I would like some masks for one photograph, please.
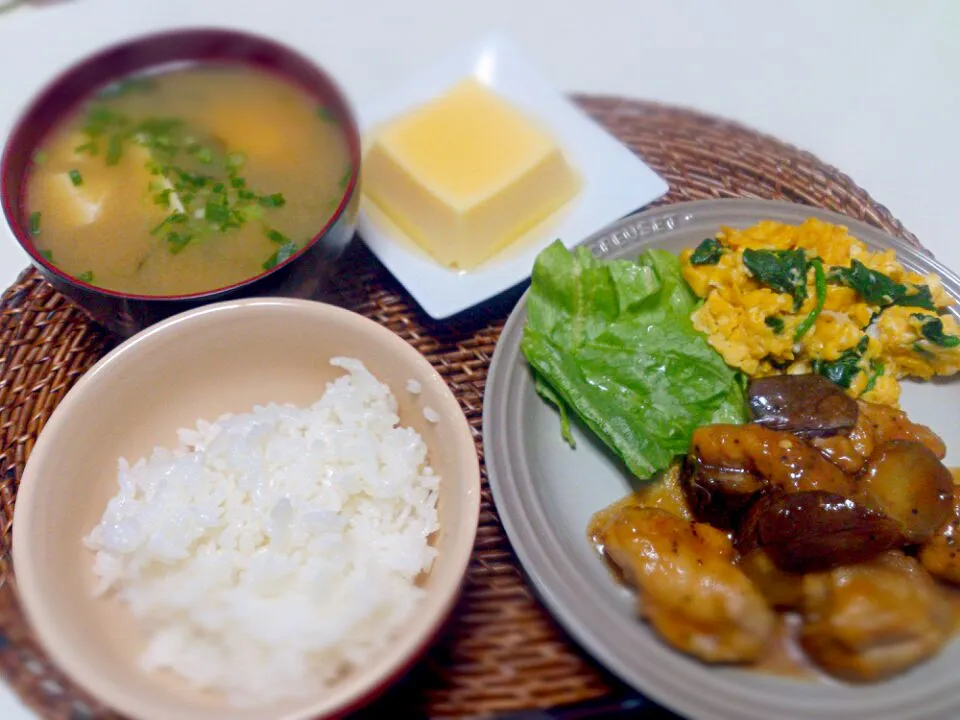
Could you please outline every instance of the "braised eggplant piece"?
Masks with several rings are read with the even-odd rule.
[[[726,470],[706,465],[693,456],[687,456],[682,467],[681,483],[687,503],[696,519],[723,529],[732,529],[756,497],[767,485],[763,479],[742,470]]]
[[[854,427],[858,417],[858,408],[856,400],[847,395],[842,388],[820,375],[809,374],[805,375],[781,375],[751,380],[747,388],[748,401],[754,422],[770,429],[787,431],[808,437],[825,437],[848,431]]]
[[[744,556],[756,550],[763,550],[777,567],[787,572],[802,573],[827,570],[834,567],[867,561],[883,552],[906,545],[906,540],[898,523],[882,513],[869,509],[841,495],[822,491],[804,491],[790,494],[772,492],[760,497],[751,507],[736,533],[736,547]]]
[[[812,573],[804,577],[804,622],[800,637],[801,644],[813,661],[832,675],[850,681],[874,681],[896,674],[935,654],[951,636],[953,625],[952,607],[941,590],[916,559],[891,551],[869,563],[839,567],[826,573]]]
[[[846,497],[854,497],[856,493],[856,481],[827,460],[815,449],[802,439],[791,433],[773,430],[755,424],[739,425],[716,424],[699,428],[692,435],[690,457],[704,468],[712,468],[711,473],[718,474],[722,471],[749,474],[761,479],[763,485],[786,492],[820,490],[837,493]]]
[[[756,549],[739,558],[738,565],[744,573],[760,591],[770,605],[778,609],[787,610],[797,609],[802,606],[803,598],[803,575],[785,571],[779,568],[767,552],[761,549]]]
[[[869,461],[860,478],[863,502],[899,523],[908,541],[912,543],[924,543],[930,540],[952,514],[954,485],[950,472],[925,444],[908,440],[892,440],[881,445]]]
[[[934,577],[951,583],[960,584],[960,487],[955,486],[953,490],[952,511],[945,522],[937,531],[931,540],[920,549],[918,558],[923,565]]]

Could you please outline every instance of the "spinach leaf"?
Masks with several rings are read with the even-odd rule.
[[[725,250],[720,241],[714,238],[707,238],[701,242],[690,256],[690,263],[694,265],[713,265],[717,264]]]
[[[759,282],[778,292],[791,295],[794,300],[794,311],[798,311],[808,295],[806,285],[808,264],[804,251],[799,249],[791,250],[757,250],[747,248],[743,253],[743,263],[754,278]]]
[[[775,334],[780,334],[783,332],[785,324],[783,318],[776,316],[768,316],[764,319],[764,323],[773,330]]]
[[[854,379],[861,371],[860,363],[863,355],[867,350],[869,339],[865,334],[854,348],[850,348],[834,361],[814,360],[812,366],[814,372],[823,376],[845,389],[849,389]]]
[[[794,337],[794,341],[799,341],[812,327],[822,311],[826,300],[826,276],[822,261],[819,257],[812,259],[810,264],[814,268],[815,274],[815,281],[816,303],[814,308],[797,328]]]
[[[936,307],[929,287],[918,285],[913,285],[914,292],[910,294],[906,294],[895,304],[904,307],[917,307],[935,311]]]
[[[913,344],[912,348],[914,352],[923,357],[928,361],[933,360],[937,357],[935,354],[926,348],[918,341]]]
[[[921,322],[920,332],[925,339],[934,344],[946,348],[951,348],[960,346],[960,337],[945,334],[942,319],[933,316],[916,313],[911,316]]]
[[[534,374],[540,394],[564,411],[570,410],[614,452],[638,478],[646,479],[668,466],[675,456],[686,452],[694,429],[704,424],[746,422],[747,415],[740,375],[725,364],[722,358],[693,327],[690,315],[699,302],[683,280],[679,260],[665,251],[648,250],[636,261],[600,261],[582,247],[571,253],[558,241],[540,253],[535,263],[527,307],[528,315],[521,346]]]
[[[878,379],[885,373],[885,367],[883,363],[877,360],[872,360],[870,364],[871,375],[864,389],[864,394],[872,390],[875,386]]]
[[[894,281],[888,276],[865,266],[862,262],[853,259],[850,268],[834,267],[830,270],[828,279],[832,282],[840,284],[855,290],[867,303],[884,307],[895,305],[910,307],[918,307],[930,310],[936,310],[929,288],[919,285],[908,286]]]

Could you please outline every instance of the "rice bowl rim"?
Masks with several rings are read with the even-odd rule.
[[[52,413],[37,440],[24,469],[14,513],[12,554],[15,582],[26,619],[40,643],[57,665],[88,692],[115,710],[137,718],[163,720],[163,715],[152,714],[139,695],[92,670],[85,661],[81,646],[60,639],[58,629],[68,622],[55,608],[57,604],[44,591],[42,560],[30,541],[38,533],[47,485],[53,481],[43,473],[46,458],[56,451],[59,436],[98,403],[96,389],[121,367],[130,366],[156,339],[199,329],[223,313],[302,312],[320,332],[325,325],[347,326],[349,332],[364,336],[372,355],[358,358],[367,365],[371,356],[382,353],[404,367],[408,377],[418,377],[426,393],[428,382],[437,395],[430,403],[455,435],[455,447],[448,449],[461,477],[455,485],[443,482],[444,472],[431,463],[441,477],[440,502],[453,502],[457,523],[452,529],[441,522],[435,546],[449,564],[449,571],[441,578],[442,584],[429,587],[408,624],[386,648],[373,673],[366,667],[356,668],[324,690],[289,702],[298,706],[278,715],[272,703],[260,707],[257,714],[243,714],[244,718],[271,720],[298,720],[315,716],[340,715],[362,706],[406,671],[428,647],[454,606],[472,553],[480,512],[480,473],[478,456],[468,421],[448,385],[423,355],[392,331],[352,311],[316,301],[282,298],[248,298],[207,305],[173,316],[134,335],[109,352],[79,379]],[[211,707],[208,714],[199,704],[189,718],[221,717],[225,707]],[[372,373],[396,395],[402,391]],[[460,488],[451,500],[449,488]],[[88,598],[91,603],[103,602],[103,598]],[[424,439],[431,456],[435,449]],[[342,355],[332,347],[330,357]],[[434,574],[439,557],[428,575]]]

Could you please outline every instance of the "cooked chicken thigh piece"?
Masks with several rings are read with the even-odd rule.
[[[602,533],[606,555],[622,572],[625,579],[638,590],[638,611],[669,644],[706,662],[752,662],[761,655],[775,628],[775,615],[757,588],[734,563],[735,553],[730,539],[726,534],[709,525],[688,521],[661,509],[628,507],[610,519]]]
[[[873,681],[901,672],[935,654],[950,637],[953,626],[952,607],[943,592],[917,560],[894,551],[883,555],[868,563],[836,568],[828,572],[809,574],[804,577],[804,624],[799,639],[812,661],[834,676],[851,681]]]
[[[812,439],[811,443],[828,459],[847,473],[858,473],[873,454],[876,447],[892,440],[908,440],[921,443],[931,450],[939,459],[943,459],[946,451],[943,440],[927,427],[911,422],[903,411],[887,406],[862,401],[858,401],[859,411],[856,425],[846,434]]]

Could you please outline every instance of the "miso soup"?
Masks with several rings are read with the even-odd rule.
[[[197,65],[153,75],[133,77],[106,89],[63,120],[37,152],[25,191],[34,245],[56,266],[72,276],[106,289],[141,295],[181,295],[214,290],[260,274],[293,255],[323,228],[339,205],[352,172],[347,137],[332,114],[301,89],[267,73],[246,67]]]

